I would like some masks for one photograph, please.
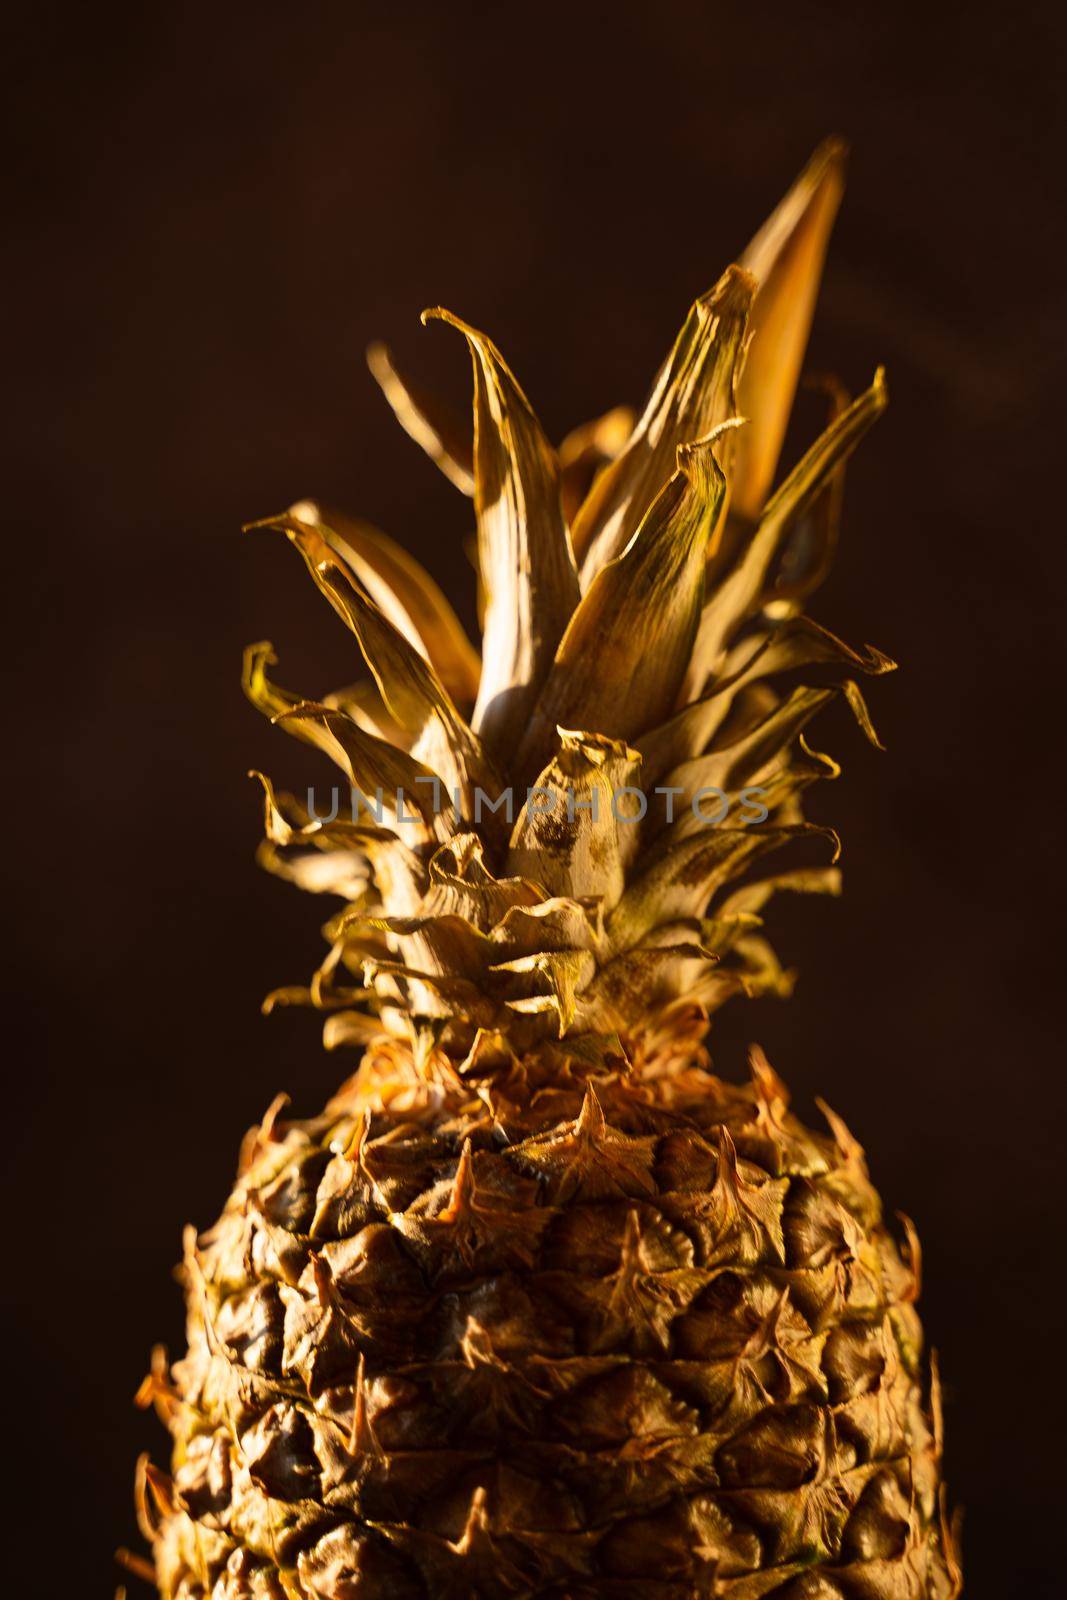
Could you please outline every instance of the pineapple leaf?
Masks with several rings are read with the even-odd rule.
[[[434,580],[402,546],[368,524],[307,500],[292,505],[289,514],[297,521],[314,528],[360,584],[390,623],[431,663],[451,697],[459,704],[472,705],[477,693],[481,662],[454,610]]]
[[[847,150],[842,140],[826,140],[740,258],[742,265],[758,280],[759,288],[752,311],[752,344],[739,387],[740,407],[752,425],[738,442],[732,484],[734,506],[740,517],[758,519],[774,476],[806,348],[830,233],[843,195]]]
[[[835,897],[840,896],[842,885],[842,874],[837,866],[820,868],[798,868],[744,885],[723,900],[716,913],[716,918],[760,919],[758,915],[775,893],[783,892],[823,894]]]
[[[624,744],[599,736],[561,730],[561,748],[531,789],[514,827],[507,859],[509,869],[542,882],[548,895],[577,899],[596,896],[610,909],[622,893],[627,862],[637,846],[639,827],[623,815],[618,797],[640,781],[640,756]]]
[[[701,790],[716,790],[730,797],[746,785],[756,786],[763,777],[774,771],[796,736],[834,695],[834,689],[799,686],[787,699],[776,705],[755,723],[729,741],[670,771],[664,781],[664,787],[679,793],[681,810],[670,831],[672,837],[677,837],[703,826],[693,813],[692,803]]]
[[[436,851],[428,865],[429,889],[425,904],[426,910],[438,915],[458,914],[483,931],[492,930],[518,908],[533,908],[543,900],[543,893],[539,886],[519,877],[495,878],[484,865],[482,842],[475,833],[461,833],[454,836]]]
[[[357,639],[361,651],[379,687],[387,709],[407,734],[416,762],[425,762],[446,784],[450,795],[469,801],[476,787],[497,788],[496,775],[476,736],[462,718],[431,665],[370,600],[344,562],[317,528],[289,514],[252,526],[271,527],[286,533],[301,553],[314,580]]]
[[[561,442],[558,448],[564,516],[571,525],[601,469],[616,459],[632,434],[636,419],[635,413],[631,407],[621,404],[599,417],[572,430]]]
[[[474,466],[470,436],[465,434],[454,416],[432,396],[410,380],[398,368],[391,353],[384,344],[375,342],[366,351],[367,364],[402,427],[459,490],[469,497],[474,494]]]
[[[608,921],[608,936],[614,949],[622,951],[644,941],[657,927],[703,916],[712,895],[761,855],[801,838],[819,835],[838,841],[833,832],[807,823],[785,828],[752,827],[711,829],[684,839],[662,853],[632,882]]]
[[[409,754],[363,730],[342,712],[312,701],[305,701],[273,718],[276,723],[321,749],[334,760],[371,809],[380,808],[384,814],[395,816],[399,826],[406,821],[418,827],[420,817],[424,838],[445,839],[454,830],[455,820],[451,807],[437,808],[433,802],[435,774]]]
[[[667,722],[643,734],[634,742],[643,755],[646,783],[658,781],[663,773],[701,755],[735,706],[738,696],[746,689],[789,671],[818,667],[827,681],[836,682],[844,671],[876,675],[895,670],[896,663],[869,645],[858,652],[806,616],[798,615],[770,625],[762,636],[747,636],[737,650],[743,662],[715,684],[708,694],[686,706]]]
[[[588,589],[597,573],[625,550],[647,511],[676,470],[678,448],[712,434],[721,424],[736,415],[735,390],[742,359],[747,319],[756,284],[747,272],[731,266],[713,289],[695,302],[656,381],[644,411],[624,448],[594,483],[574,522],[573,537],[584,589]]]
[[[474,373],[474,494],[478,531],[479,565],[486,596],[482,676],[472,725],[494,752],[501,754],[521,731],[579,597],[578,580],[561,506],[558,461],[529,403],[495,346],[487,337],[440,307],[424,312],[424,320],[439,319],[458,329],[468,342]]]
[[[725,651],[741,623],[774,595],[766,591],[773,564],[799,519],[825,490],[829,481],[889,403],[884,371],[879,368],[870,387],[819,436],[768,502],[756,531],[738,552],[716,551],[709,562],[707,579],[710,597],[702,615],[687,681],[693,699],[701,691],[709,675],[720,670]]]
[[[569,623],[517,757],[520,773],[535,771],[549,755],[558,726],[592,729],[613,738],[630,739],[662,720],[672,710],[690,658],[703,603],[706,554],[725,499],[725,481],[716,457],[720,433],[677,448],[677,470],[660,492],[625,551],[598,572]]]

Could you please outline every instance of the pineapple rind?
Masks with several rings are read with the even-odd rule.
[[[265,1123],[246,1147],[246,1166],[216,1227],[188,1244],[189,1352],[154,1392],[175,1438],[173,1479],[144,1498],[165,1600],[287,1595],[425,1600],[439,1596],[752,1596],[941,1600],[954,1592],[954,1555],[939,1515],[940,1441],[921,1389],[915,1260],[890,1237],[858,1147],[837,1118],[830,1136],[809,1131],[787,1111],[784,1087],[757,1054],[751,1087],[727,1086],[709,1072],[698,1040],[704,1018],[680,1010],[660,1047],[689,1066],[590,1076],[578,1069],[538,1090],[527,1071],[444,1088],[390,1039],[369,1047],[359,1071],[319,1120]]]

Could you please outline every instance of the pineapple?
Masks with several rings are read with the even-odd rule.
[[[790,1114],[786,1087],[757,1049],[747,1085],[713,1076],[705,1044],[709,1015],[732,996],[787,992],[790,983],[761,928],[776,891],[838,892],[836,836],[803,820],[803,791],[839,770],[804,734],[819,709],[841,696],[876,741],[858,681],[894,665],[875,649],[853,650],[802,611],[832,556],[845,460],[887,402],[882,374],[855,401],[831,392],[828,427],[771,493],[844,173],[842,147],[823,146],[739,261],[690,311],[639,418],[617,409],[553,447],[491,340],[443,310],[426,313],[460,332],[474,362],[474,444],[376,348],[369,361],[400,421],[474,504],[485,638],[480,660],[438,587],[400,548],[371,528],[305,502],[259,526],[284,532],[355,639],[368,673],[318,702],[277,686],[269,644],[247,651],[245,691],[282,729],[331,756],[344,780],[331,803],[279,793],[263,775],[266,868],[340,903],[325,926],[329,952],[307,987],[281,990],[267,1004],[307,1003],[325,1013],[325,1045],[361,1049],[360,1065],[318,1118],[289,1121],[280,1098],[245,1140],[235,1190],[212,1230],[185,1238],[188,1352],[172,1369],[159,1351],[142,1391],[174,1435],[172,1474],[141,1463],[139,1509],[165,1600],[440,1600],[456,1597],[940,1600],[960,1593],[960,1572],[942,1495],[939,1385],[921,1357],[918,1241],[906,1221],[899,1243],[886,1225],[858,1143],[831,1109],[816,1132]]]

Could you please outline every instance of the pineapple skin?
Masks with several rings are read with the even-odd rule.
[[[501,354],[482,333],[439,311],[466,339],[474,367],[474,442],[374,349],[370,364],[403,425],[474,504],[484,611],[481,659],[434,581],[378,531],[304,502],[262,525],[284,532],[355,639],[370,676],[315,702],[277,686],[268,643],[246,652],[245,692],[274,722],[334,760],[354,795],[396,798],[387,815],[320,815],[264,778],[264,867],[343,903],[324,928],[330,950],[308,986],[278,990],[268,1004],[307,1004],[326,1013],[325,1044],[363,1049],[361,1066],[318,1119],[285,1121],[280,1099],[244,1142],[236,1187],[214,1229],[185,1237],[188,1354],[172,1368],[160,1350],[141,1391],[174,1436],[170,1475],[141,1460],[137,1502],[163,1600],[440,1600],[445,1597],[851,1600],[953,1600],[962,1580],[941,1483],[941,1411],[936,1368],[925,1378],[918,1319],[919,1249],[910,1223],[896,1244],[856,1143],[832,1111],[821,1134],[790,1115],[784,1086],[757,1050],[748,1088],[717,1079],[703,1045],[711,1012],[734,995],[788,994],[791,982],[762,933],[764,907],[777,891],[839,892],[837,865],[761,873],[763,855],[837,836],[803,820],[804,792],[840,769],[804,736],[812,717],[839,694],[877,744],[857,677],[893,669],[876,649],[854,650],[803,614],[834,555],[845,460],[887,403],[883,374],[852,404],[831,385],[830,425],[771,493],[828,237],[842,190],[844,151],[832,140],[817,154],[741,258],[692,308],[638,418],[619,408],[552,447]],[[755,785],[768,825],[703,827],[695,799]],[[527,791],[519,819],[479,818],[478,798]],[[619,816],[615,796],[681,797]]]
[[[726,1085],[708,1070],[698,1015],[680,1018],[638,1069],[584,1080],[570,1072],[531,1088],[521,1063],[506,1081],[436,1086],[395,1041],[382,1040],[320,1119],[282,1123],[273,1115],[249,1136],[238,1183],[216,1227],[186,1244],[189,1352],[168,1377],[161,1362],[151,1392],[174,1437],[173,1478],[145,1469],[140,1500],[165,1599],[437,1600],[440,1596],[614,1597],[775,1596],[783,1600],[943,1600],[958,1592],[958,1564],[942,1511],[937,1376],[924,1399],[915,1235],[900,1249],[887,1229],[859,1147],[832,1112],[827,1133],[809,1131],[788,1111],[784,1086],[757,1052],[750,1087]]]

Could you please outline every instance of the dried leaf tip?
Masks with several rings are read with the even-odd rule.
[[[699,313],[705,316],[727,315],[732,316],[745,316],[759,288],[759,283],[754,273],[741,264],[736,262],[729,265],[714,285],[697,299],[694,304]]]
[[[833,139],[823,143],[743,253],[741,260],[760,283],[751,318],[752,344],[740,385],[742,408],[753,417],[753,428],[739,444],[734,486],[734,505],[742,517],[757,518],[773,481],[806,348],[829,238],[844,191],[846,151],[842,141]]]
[[[452,326],[469,338],[480,339],[484,337],[471,325],[457,315],[441,305],[435,305],[424,309],[420,314],[420,323],[426,328],[431,322],[440,321]]]
[[[741,257],[742,264],[754,275],[761,289],[776,270],[780,269],[787,254],[802,239],[806,227],[820,266],[834,219],[844,193],[849,147],[844,139],[833,135],[820,144],[781,201],[752,239]]]
[[[460,426],[450,412],[401,372],[388,348],[376,341],[366,351],[367,364],[401,426],[461,492],[469,496],[473,494],[474,486],[471,437]]]

